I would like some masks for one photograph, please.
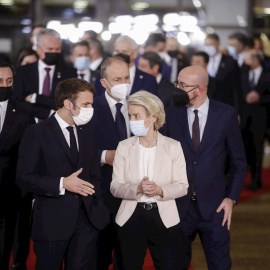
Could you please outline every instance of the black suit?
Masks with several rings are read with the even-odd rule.
[[[108,214],[107,210],[104,206],[99,186],[100,178],[99,162],[95,146],[93,133],[90,125],[77,127],[79,150],[78,165],[74,164],[72,158],[70,149],[61,129],[54,115],[48,119],[27,129],[24,136],[20,147],[17,171],[17,181],[18,185],[35,193],[36,195],[33,211],[32,239],[34,240],[34,247],[37,258],[37,269],[58,269],[64,257],[66,258],[68,267],[75,269],[88,269],[89,265],[89,258],[92,248],[95,244],[98,230],[104,228],[108,221]],[[66,190],[64,195],[59,195],[59,186],[61,177],[67,177],[79,169],[77,168],[84,168],[79,178],[92,183],[95,187],[95,191],[94,195],[85,197],[70,192]],[[47,254],[51,248],[55,248],[54,252]],[[75,262],[77,268],[72,268]],[[64,254],[67,248],[68,252]]]
[[[21,108],[22,107],[13,100],[11,98],[8,102],[5,118],[0,120],[4,122],[0,135],[0,269],[8,269],[11,250],[13,241],[14,233],[21,196],[21,190],[15,185],[18,151],[19,145],[25,129],[30,124],[35,123],[33,118]],[[27,231],[25,231],[26,241],[29,241],[29,234],[27,239]],[[25,247],[26,251],[27,253],[27,247]]]
[[[159,83],[158,84],[158,93],[159,97],[163,103],[165,108],[171,105],[173,105],[173,102],[172,95],[175,89],[174,85],[168,80],[162,76],[162,77]]]
[[[251,184],[254,189],[261,186],[262,170],[263,146],[264,138],[264,134],[266,129],[267,119],[267,107],[269,107],[270,101],[270,73],[263,70],[257,84],[253,87],[250,86],[249,81],[249,72],[246,68],[242,70],[241,80],[243,88],[243,113],[241,119],[241,125],[243,138],[248,162],[250,166],[251,174]],[[259,103],[253,104],[248,104],[246,101],[246,96],[251,90],[255,90],[260,96]]]
[[[34,116],[41,119],[47,119],[52,109],[53,110],[56,110],[55,101],[54,94],[55,96],[55,90],[58,83],[66,79],[73,78],[77,78],[77,73],[76,69],[64,66],[56,65],[52,81],[51,90],[50,96],[46,96],[39,93],[39,81],[38,60],[37,62],[23,66],[19,67],[16,71],[16,75],[14,79],[14,96],[18,101],[22,102],[26,109],[31,110]],[[37,93],[36,103],[25,102],[25,98],[29,95],[34,93]]]

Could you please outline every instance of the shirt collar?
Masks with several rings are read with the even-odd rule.
[[[136,68],[134,64],[133,66],[129,68],[130,78],[130,80],[132,83],[135,77]]]
[[[89,67],[90,69],[91,70],[95,71],[101,63],[103,60],[102,56],[101,58],[99,58],[95,60],[92,62],[91,61]]]
[[[2,109],[6,111],[8,103],[8,100],[4,101],[1,101],[0,104],[1,108],[2,106]]]
[[[68,127],[71,126],[66,122],[59,116],[58,112],[56,112],[55,115],[55,117],[61,129],[64,130]],[[72,126],[75,127],[75,125]]]
[[[194,112],[195,109],[199,110],[198,111],[206,116],[208,115],[209,105],[209,99],[207,96],[206,99],[204,103],[198,108],[189,108],[191,112]]]
[[[115,106],[118,102],[115,100],[111,97],[109,95],[107,92],[107,89],[105,92],[105,97],[108,103],[110,108],[116,107]],[[125,106],[127,105],[126,100],[122,100],[120,101],[119,102],[120,104],[121,103]]]
[[[47,68],[51,68],[53,70],[55,67],[55,65],[50,65],[52,66],[46,65],[40,58],[38,61],[38,67],[41,69]]]
[[[162,74],[159,73],[157,77],[156,78],[157,84],[159,84],[162,78]]]

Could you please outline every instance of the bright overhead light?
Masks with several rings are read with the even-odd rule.
[[[10,6],[14,5],[14,0],[0,0],[0,5],[9,6]]]
[[[23,26],[22,33],[27,34],[31,33],[32,28],[29,26],[25,26],[24,28]]]
[[[200,1],[198,0],[192,0],[193,3],[196,8],[200,8],[202,5]]]
[[[180,25],[197,25],[197,18],[193,16],[187,15],[180,15],[179,22]]]
[[[108,28],[111,33],[114,34],[122,33],[127,31],[131,30],[131,25],[129,24],[125,24],[113,22],[109,24]]]
[[[101,38],[105,41],[109,41],[111,39],[112,35],[110,31],[105,31],[101,33]]]
[[[213,28],[209,26],[210,27],[206,27],[206,32],[209,34],[213,34],[215,32]]]
[[[189,43],[190,45],[190,40],[186,33],[180,32],[179,32],[177,36],[177,39],[180,44],[184,46],[188,45]]]
[[[87,22],[86,21],[78,23],[78,28],[84,31],[92,30],[99,34],[100,33],[102,32],[103,28],[103,24],[100,22]]]
[[[247,25],[247,23],[246,20],[242,17],[244,16],[238,15],[237,14],[237,19],[239,26],[244,27],[248,26]]]
[[[21,22],[22,25],[30,25],[32,21],[30,20],[32,19],[22,19]]]
[[[133,39],[134,39],[137,44],[140,45],[144,44],[147,39],[149,35],[149,33],[148,32],[136,31],[132,30],[126,33],[125,34],[132,38]]]
[[[73,3],[73,7],[76,9],[83,9],[87,8],[88,4],[88,1],[82,0],[78,0]]]
[[[157,24],[159,20],[159,17],[155,14],[149,14],[147,15],[140,15],[135,17],[134,19],[134,23],[137,24],[143,24],[148,25],[150,24],[154,25],[152,24]]]
[[[68,38],[70,42],[75,43],[79,41],[82,37],[84,33],[85,32],[80,29],[75,27],[70,33],[69,36],[69,38]]]
[[[165,14],[163,17],[163,20],[164,24],[168,25],[169,26],[176,26],[180,24],[180,15],[177,13],[167,13],[169,14]]]
[[[57,32],[58,31],[62,39],[69,39],[75,31],[75,29],[76,29],[74,24],[63,24],[58,28]]]
[[[264,13],[269,15],[270,13],[270,8],[264,8],[263,11]]]
[[[143,10],[149,7],[150,6],[149,3],[143,2],[135,2],[135,3],[131,5],[131,8],[134,10]]]
[[[187,24],[185,25],[181,25],[179,26],[179,30],[182,32],[195,32],[199,29],[201,29],[197,26],[195,25],[191,25]]]
[[[53,20],[51,21],[49,21],[46,26],[46,28],[51,29],[53,29],[57,31],[56,29],[60,26],[61,26],[61,21]]]
[[[179,30],[174,26],[167,25],[163,25],[162,28],[162,30],[166,32],[171,32]]]
[[[134,22],[134,18],[130,15],[121,15],[123,16],[119,16],[115,17],[114,21],[115,19],[115,23],[116,22],[120,24],[120,23],[123,24],[132,24]]]
[[[150,32],[154,32],[158,30],[158,26],[157,25],[153,25],[149,24],[150,25],[140,24],[136,24],[133,26],[133,30],[135,31]]]

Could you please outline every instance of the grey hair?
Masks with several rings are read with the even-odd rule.
[[[61,42],[61,37],[59,33],[53,29],[49,29],[45,28],[38,32],[37,36],[36,34],[37,40],[37,45],[42,45],[43,37],[45,35],[51,36],[52,37],[56,39],[60,39]]]
[[[156,117],[157,119],[155,123],[154,124],[154,130],[158,130],[164,125],[165,121],[165,115],[164,106],[161,100],[155,95],[143,90],[142,90],[133,94],[127,98],[128,107],[129,106],[134,105],[138,105],[144,107],[148,116],[152,115]]]
[[[115,44],[121,42],[129,43],[132,47],[133,50],[137,50],[138,48],[138,44],[130,37],[126,35],[121,35],[123,36],[119,36],[115,41]]]

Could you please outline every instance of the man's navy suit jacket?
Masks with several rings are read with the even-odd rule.
[[[167,109],[166,116],[166,126],[164,130],[165,134],[181,143],[186,161],[187,173],[189,184],[188,196],[185,196],[176,200],[180,215],[180,219],[184,217],[189,204],[191,200],[191,189],[195,183],[199,210],[204,220],[209,220],[211,219],[224,198],[229,198],[237,202],[239,198],[244,182],[246,171],[246,167],[245,152],[235,109],[225,104],[216,101],[210,100],[208,115],[202,139],[197,154],[194,150],[188,124],[187,107],[178,107],[172,106]],[[224,174],[227,155],[230,154],[231,166],[230,179],[228,184]]]
[[[51,110],[56,110],[55,99],[55,90],[59,82],[71,78],[77,78],[77,72],[75,68],[57,65],[55,67],[54,75],[52,81],[51,91],[50,96],[40,95],[39,92],[39,81],[38,60],[37,62],[23,66],[19,67],[16,71],[13,88],[13,97],[17,100],[21,102],[26,109],[32,111],[34,117],[43,119],[47,119],[50,114]],[[37,93],[36,103],[25,102],[25,98],[29,95],[34,93]]]
[[[136,69],[133,85],[130,94],[131,95],[138,91],[143,90],[147,91],[153,94],[158,96],[158,86],[155,77],[142,71],[137,68]],[[105,92],[105,88],[101,85],[100,80],[100,74],[98,74],[96,79],[95,90],[95,97],[99,96]]]
[[[110,108],[104,93],[96,98],[95,96],[93,105],[94,109],[94,115],[92,121],[96,138],[98,150],[99,161],[100,161],[103,150],[116,150],[120,139],[114,119]],[[101,174],[102,178],[101,183],[101,187],[105,203],[110,210],[112,214],[116,213],[121,203],[121,199],[113,197],[110,191],[110,185],[112,178],[113,167],[107,164],[103,164],[101,167]]]
[[[32,239],[38,241],[57,241],[69,239],[74,231],[76,226],[81,200],[84,203],[88,218],[94,227],[98,229],[102,229],[108,224],[108,212],[103,203],[102,195],[100,189],[100,168],[94,136],[90,126],[81,126],[77,127],[79,150],[78,164],[73,164],[70,149],[61,129],[54,115],[48,119],[35,125],[30,126],[26,131],[24,135],[20,146],[17,170],[17,184],[24,189],[34,192],[36,195],[33,211]],[[81,168],[84,168],[78,177],[83,180],[94,184],[95,193],[86,197],[75,194],[66,190],[64,195],[59,195],[59,186],[61,177],[67,177]]]

